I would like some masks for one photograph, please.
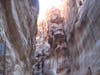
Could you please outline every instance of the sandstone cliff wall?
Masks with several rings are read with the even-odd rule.
[[[32,5],[37,3],[33,3],[36,2],[38,3],[37,0],[32,0],[34,1],[30,0],[0,0],[0,28],[1,30],[0,35],[1,35],[0,37],[2,37],[3,41],[6,41],[6,71],[7,75],[31,75],[32,73],[31,74],[32,69],[33,55],[35,48],[35,37],[37,30],[37,26],[36,21],[37,23],[38,10],[39,12],[38,8],[39,8],[38,4],[36,5]]]
[[[98,0],[63,0],[65,1],[64,4],[65,4],[61,10],[61,16],[59,15],[55,15],[55,17],[53,16],[54,18],[51,17],[51,20],[47,21],[48,27],[48,39],[50,46],[50,56],[45,62],[46,69],[45,69],[48,73],[51,72],[53,72],[54,75],[100,75],[100,31],[100,11],[100,1]],[[64,19],[64,22],[60,20],[63,19]],[[57,12],[56,14],[58,14]],[[47,69],[48,66],[48,70]],[[49,70],[49,72],[47,71]]]

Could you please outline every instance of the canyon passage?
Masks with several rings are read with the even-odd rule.
[[[100,0],[0,0],[0,75],[100,75]]]

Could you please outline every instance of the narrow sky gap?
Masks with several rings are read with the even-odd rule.
[[[38,20],[41,21],[45,18],[45,14],[48,8],[49,9],[53,7],[58,7],[59,8],[61,4],[61,0],[39,0],[40,11],[39,12],[39,16]]]

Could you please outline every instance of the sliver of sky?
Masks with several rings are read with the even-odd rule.
[[[61,4],[61,0],[39,0],[39,9],[40,7],[39,15],[39,19],[38,17],[39,21],[40,21],[44,19],[45,17],[45,16],[47,9],[49,9],[53,7],[58,7],[58,9]]]

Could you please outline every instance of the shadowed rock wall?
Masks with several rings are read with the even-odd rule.
[[[38,12],[39,10],[37,9],[39,6],[32,5],[35,4],[33,0],[33,4],[31,0],[0,0],[0,29],[2,29],[2,31],[0,33],[1,36],[4,41],[6,41],[6,69],[7,75],[32,75],[31,70],[32,72],[32,65],[34,61],[33,60],[33,55],[35,48],[35,37],[37,30],[37,20]]]

